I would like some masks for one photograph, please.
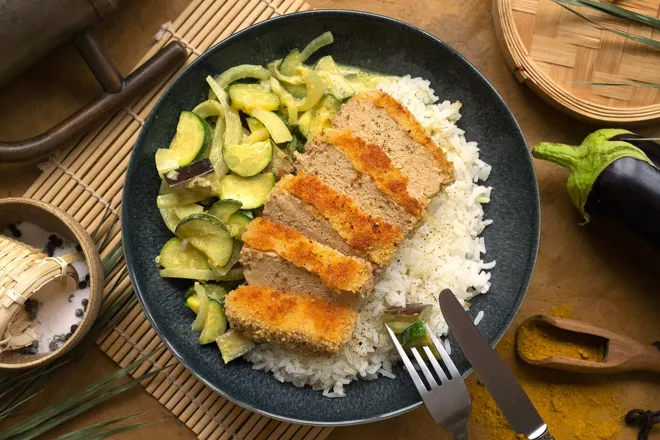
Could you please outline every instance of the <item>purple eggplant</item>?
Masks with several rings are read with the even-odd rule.
[[[612,218],[623,223],[640,236],[655,249],[660,251],[660,229],[657,224],[660,217],[660,145],[628,131],[619,129],[602,129],[591,134],[577,147],[561,144],[543,142],[536,145],[532,151],[533,157],[554,162],[568,169],[567,189],[573,203],[584,217],[585,223],[589,222],[591,214]]]
[[[165,180],[170,187],[174,187],[185,184],[196,178],[204,176],[211,173],[214,170],[210,160],[206,158],[201,160],[179,168],[169,172],[164,176]]]

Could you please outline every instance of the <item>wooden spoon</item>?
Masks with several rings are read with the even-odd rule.
[[[556,369],[585,373],[616,373],[630,371],[643,371],[660,373],[660,348],[652,345],[646,345],[608,330],[600,328],[584,322],[562,318],[558,318],[545,315],[537,315],[527,319],[522,325],[524,325],[530,321],[541,321],[551,326],[570,332],[600,337],[605,340],[605,354],[602,362],[597,362],[554,355],[541,360],[531,359],[525,356],[519,350],[518,353],[523,360],[531,364]]]

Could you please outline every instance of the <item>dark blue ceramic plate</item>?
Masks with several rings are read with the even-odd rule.
[[[495,221],[484,233],[488,251],[487,260],[498,260],[493,272],[491,293],[474,299],[471,314],[485,310],[485,317],[479,328],[491,346],[498,341],[512,321],[527,289],[536,258],[539,229],[539,205],[536,178],[524,138],[510,111],[495,90],[477,70],[452,48],[423,31],[393,19],[362,13],[343,11],[314,11],[279,17],[246,29],[210,49],[187,68],[162,96],[144,125],[129,165],[123,199],[123,238],[130,276],[141,303],[154,328],[180,361],[202,381],[221,394],[247,408],[275,418],[310,424],[339,425],[369,422],[403,413],[419,405],[420,399],[412,383],[403,370],[396,369],[397,380],[382,378],[375,381],[361,381],[347,385],[347,397],[339,399],[324,398],[320,392],[280,383],[269,374],[251,369],[251,365],[240,359],[225,366],[216,345],[200,346],[195,333],[189,329],[194,315],[184,306],[183,295],[190,282],[161,279],[153,260],[171,234],[162,221],[155,203],[160,183],[153,160],[156,149],[167,147],[175,131],[179,112],[191,109],[207,96],[206,76],[242,63],[263,64],[286,55],[291,48],[301,47],[324,31],[332,31],[336,42],[323,50],[323,54],[330,54],[340,63],[394,75],[409,74],[429,79],[439,98],[463,102],[460,127],[467,131],[467,140],[479,142],[482,159],[494,167],[488,184],[494,187],[492,202],[486,207],[486,217]],[[453,341],[452,357],[461,373],[467,374],[471,367]]]

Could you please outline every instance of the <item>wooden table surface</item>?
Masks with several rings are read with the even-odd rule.
[[[512,329],[526,317],[538,313],[547,313],[556,304],[571,304],[576,317],[644,341],[660,340],[660,293],[656,281],[660,268],[659,257],[637,239],[624,231],[595,224],[585,227],[578,226],[579,219],[565,192],[566,172],[558,167],[536,161],[542,207],[541,241],[537,265],[529,291]],[[517,82],[506,66],[495,38],[489,0],[420,0],[413,2],[390,0],[308,0],[313,7],[358,9],[391,16],[411,23],[446,41],[477,67],[496,88],[514,113],[530,146],[542,140],[575,144],[596,127],[577,121],[555,110]],[[43,131],[97,95],[101,91],[71,44],[65,44],[0,91],[0,138],[4,140],[22,139]],[[174,20],[190,0],[140,0],[124,3],[123,9],[96,29],[125,74],[151,46],[153,36],[163,22]],[[123,439],[194,439],[195,435],[139,387],[66,424],[58,433],[123,415],[147,411],[152,419],[166,419],[161,424],[115,437]],[[335,429],[330,439],[427,439],[448,438],[433,422],[423,408],[399,417],[373,424]],[[112,372],[117,366],[96,348],[53,380],[35,404],[40,407]],[[657,410],[660,403],[660,381],[646,376],[626,375],[617,379],[614,388],[623,408],[642,407]],[[40,173],[35,163],[18,165],[0,164],[0,197],[20,196]],[[660,136],[660,126],[637,128],[641,134]],[[620,438],[636,439],[634,430],[624,428]],[[473,428],[473,439],[489,438]],[[513,363],[512,353],[503,353],[507,362]],[[43,438],[53,438],[53,432]]]

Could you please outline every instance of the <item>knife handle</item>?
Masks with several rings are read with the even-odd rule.
[[[546,429],[546,430],[541,436],[536,438],[535,440],[555,440],[553,436],[550,434],[549,430]]]

